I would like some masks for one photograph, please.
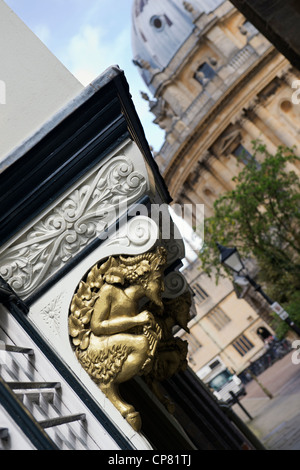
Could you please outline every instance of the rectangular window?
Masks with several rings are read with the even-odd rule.
[[[253,157],[250,152],[247,151],[244,146],[240,144],[233,152],[235,156],[245,164],[249,163],[253,158]]]
[[[221,364],[219,360],[218,359],[209,364],[210,369],[212,370]]]
[[[208,319],[214,326],[218,331],[222,330],[231,320],[226,314],[220,307],[216,307],[213,311],[209,313],[207,317]]]
[[[200,83],[204,86],[212,79],[213,79],[216,74],[215,70],[208,64],[206,62],[201,65],[198,68],[194,75],[194,78]]]
[[[196,283],[192,285],[192,288],[195,293],[196,297],[196,300],[198,304],[203,302],[208,298],[208,294],[205,291],[200,285],[199,283]]]
[[[232,343],[233,346],[240,355],[243,356],[249,352],[254,346],[251,342],[245,335],[241,335],[239,338]]]

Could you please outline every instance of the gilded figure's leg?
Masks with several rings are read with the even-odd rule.
[[[108,339],[108,346],[110,347],[114,345],[121,346],[126,345],[129,351],[130,351],[127,358],[123,364],[120,372],[119,372],[114,380],[115,383],[122,383],[130,379],[136,375],[138,375],[142,367],[148,356],[149,346],[149,342],[147,338],[143,335],[119,334],[113,336]]]
[[[122,365],[121,369],[113,379],[107,384],[99,384],[100,388],[128,422],[138,433],[141,427],[141,419],[139,413],[135,411],[134,407],[123,400],[119,393],[118,387],[120,383],[126,382],[135,376],[138,375],[143,365],[148,357],[149,347],[149,340],[143,335],[118,334],[108,337],[106,340],[106,346],[109,350],[114,347],[121,347],[126,345],[128,356]]]

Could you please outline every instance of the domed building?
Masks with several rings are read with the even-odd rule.
[[[299,147],[300,143],[297,122],[300,116],[300,107],[292,103],[292,84],[299,74],[291,65],[268,41],[229,1],[213,0],[163,0],[159,2],[152,0],[135,0],[133,7],[132,45],[134,61],[153,97],[144,96],[149,102],[150,111],[156,116],[154,120],[165,132],[165,141],[155,157],[173,198],[178,204],[204,204],[206,218],[212,214],[213,203],[220,194],[233,188],[232,177],[237,174],[251,153],[253,140],[260,139],[267,145],[267,149],[271,152],[281,144]],[[243,153],[244,163],[236,160]]]
[[[215,0],[160,0],[135,0],[132,12],[132,36],[133,60],[153,97],[142,94],[149,102],[150,111],[155,115],[154,122],[165,130],[165,140],[160,150],[154,156],[175,203],[194,207],[198,204],[204,204],[205,218],[212,215],[214,201],[222,194],[234,188],[233,177],[239,173],[251,156],[254,140],[259,139],[265,143],[269,152],[274,152],[279,144],[300,149],[300,138],[297,122],[300,116],[300,109],[292,100],[294,80],[298,80],[299,74],[291,65],[274,47],[229,1]],[[231,283],[216,287],[199,269],[199,261],[185,269],[185,275],[194,289],[197,307],[197,315],[191,328],[190,343],[194,343],[191,353],[192,366],[196,371],[211,357],[219,353],[234,368],[241,368],[254,359],[255,350],[251,348],[240,358],[235,346],[243,336],[258,348],[257,329],[259,321],[270,323],[270,308],[249,285],[238,295],[248,301],[237,299]],[[195,210],[189,214],[191,226],[196,226]],[[241,322],[242,312],[246,312],[250,304],[252,311]],[[300,167],[294,166],[294,170],[299,173]]]
[[[192,17],[180,1],[160,2],[143,1],[135,1],[133,12],[133,45],[135,60],[137,64],[143,69],[142,75],[147,85],[151,91],[156,92],[157,86],[153,81],[153,76],[162,71],[169,63],[182,45],[193,32],[194,26]],[[207,1],[197,1],[200,7],[209,13],[210,9]],[[214,8],[220,4],[220,0],[212,0],[211,4]]]

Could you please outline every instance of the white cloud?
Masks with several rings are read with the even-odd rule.
[[[99,26],[93,26],[89,24],[85,24],[76,35],[71,38],[67,47],[66,54],[66,63],[71,72],[85,85],[95,78],[111,65],[118,64],[122,57],[127,52],[126,48],[128,31],[125,29],[112,39],[107,39],[106,31]]]
[[[51,34],[50,29],[46,24],[39,24],[35,26],[33,30],[34,34],[45,44],[46,44],[49,42]]]
[[[113,65],[117,65],[124,70],[126,78],[129,84],[130,91],[140,119],[144,128],[149,144],[153,146],[155,150],[159,149],[162,142],[163,131],[157,126],[152,123],[154,117],[149,111],[148,103],[141,99],[140,94],[140,90],[145,89],[145,85],[132,62],[132,55],[130,39],[131,35],[130,24],[113,34],[105,29],[102,25],[93,25],[90,23],[85,23],[80,29],[77,34],[70,39],[63,51],[62,61],[75,77],[85,86],[87,85],[108,68]]]

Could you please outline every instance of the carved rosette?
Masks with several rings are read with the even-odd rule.
[[[60,324],[61,318],[60,316],[62,308],[63,299],[65,294],[61,293],[53,299],[50,303],[41,310],[40,314],[44,321],[55,335],[58,336],[60,332]]]

